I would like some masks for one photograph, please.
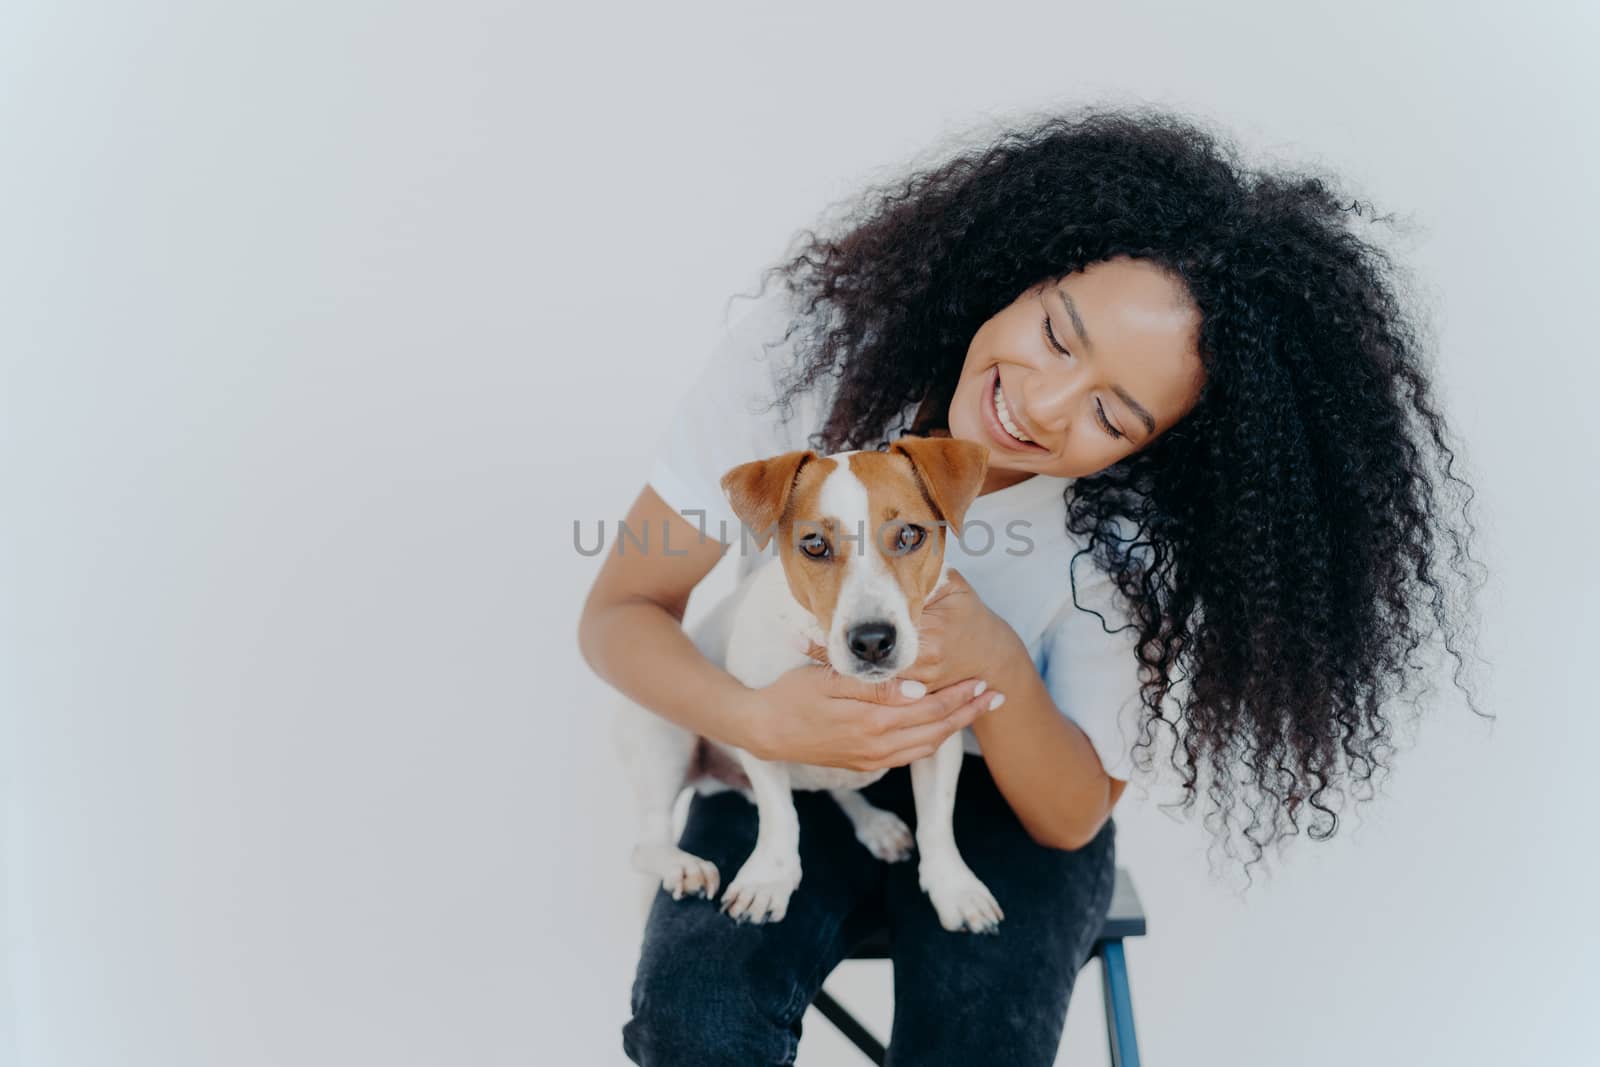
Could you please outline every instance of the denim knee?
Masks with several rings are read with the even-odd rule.
[[[625,1055],[643,1067],[674,1067],[691,1064],[709,1067],[793,1064],[799,1040],[799,1021],[786,1022],[788,1004],[762,1004],[747,975],[683,946],[679,951],[641,958],[632,993],[632,1016],[622,1029]]]

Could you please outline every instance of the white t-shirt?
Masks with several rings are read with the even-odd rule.
[[[1075,607],[1067,568],[1084,542],[1066,531],[1064,493],[1074,479],[1035,475],[1012,486],[977,497],[964,519],[962,537],[946,539],[946,560],[959,570],[987,606],[1007,622],[1024,642],[1057,707],[1086,733],[1109,776],[1126,779],[1133,773],[1130,756],[1140,708],[1136,632],[1113,595],[1113,583],[1086,553],[1076,564],[1077,601],[1106,619]],[[740,581],[770,554],[740,543],[739,523],[719,486],[722,475],[738,464],[812,446],[807,437],[823,427],[837,380],[828,374],[794,397],[786,420],[783,407],[772,407],[795,360],[795,336],[778,343],[799,312],[792,294],[775,282],[759,299],[735,301],[731,325],[679,402],[651,461],[648,483],[667,504],[741,554],[737,573]],[[963,738],[967,752],[981,753],[970,727]],[[912,405],[901,425],[911,425]]]

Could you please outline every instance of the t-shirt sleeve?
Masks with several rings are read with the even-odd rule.
[[[723,474],[739,464],[807,447],[809,404],[796,405],[785,419],[785,408],[773,406],[792,364],[794,336],[780,344],[791,322],[793,302],[786,290],[780,287],[754,300],[735,304],[730,325],[676,402],[663,435],[657,440],[646,481],[665,502],[708,535],[732,544],[739,541],[739,522],[719,485]]]
[[[1085,731],[1108,776],[1125,780],[1133,773],[1131,750],[1136,739],[1141,708],[1139,664],[1136,654],[1137,632],[1116,594],[1112,578],[1085,556],[1077,566],[1078,603],[1093,611],[1078,609],[1070,595],[1043,635],[1041,675],[1059,710]]]

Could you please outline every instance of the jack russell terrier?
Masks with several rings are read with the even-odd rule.
[[[720,483],[738,519],[755,534],[760,549],[776,534],[775,558],[761,563],[690,634],[698,649],[746,686],[764,687],[792,668],[813,662],[806,653],[813,643],[824,648],[832,670],[868,682],[881,682],[912,666],[918,655],[918,625],[922,607],[946,581],[945,526],[956,531],[983,482],[989,454],[981,445],[948,438],[903,437],[885,451],[850,451],[821,457],[815,451],[797,451],[740,465],[726,473]],[[781,921],[801,878],[797,816],[791,789],[827,790],[849,817],[862,844],[886,863],[908,858],[913,835],[897,816],[872,805],[856,791],[887,773],[759,760],[741,749],[700,737],[626,699],[616,722],[618,747],[636,790],[641,825],[631,864],[675,897],[716,894],[720,875],[714,864],[677,848],[672,831],[672,809],[685,786],[706,794],[738,787],[759,809],[757,845],[723,894],[722,910],[738,921]],[[947,931],[993,932],[1003,915],[991,894],[961,858],[953,836],[952,813],[964,746],[957,730],[931,755],[910,764],[920,856],[919,880]],[[741,769],[749,787],[730,783]]]

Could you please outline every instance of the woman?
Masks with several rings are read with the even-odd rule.
[[[787,291],[744,318],[685,401],[627,522],[633,529],[669,527],[673,552],[608,554],[584,610],[579,643],[590,666],[619,690],[671,720],[769,759],[892,771],[863,793],[911,821],[905,765],[971,725],[954,820],[960,851],[1005,912],[994,936],[942,930],[910,864],[874,860],[825,794],[798,794],[803,880],[782,923],[734,924],[710,901],[657,895],[648,922],[623,1046],[639,1064],[792,1063],[803,1013],[829,971],[867,931],[888,925],[896,972],[891,1062],[1049,1064],[1055,1057],[1074,976],[1091,947],[1113,883],[1113,810],[1134,764],[1148,770],[1161,743],[1189,806],[1203,794],[1217,841],[1250,865],[1269,843],[1300,832],[1329,837],[1347,794],[1364,799],[1391,752],[1390,698],[1408,690],[1413,653],[1436,627],[1455,658],[1465,606],[1445,595],[1440,537],[1460,568],[1472,530],[1431,393],[1418,332],[1402,304],[1387,257],[1349,229],[1359,204],[1342,204],[1322,179],[1248,171],[1216,136],[1179,117],[1140,111],[1089,110],[1049,118],[870,195],[833,238],[813,235],[779,271]],[[688,595],[726,548],[697,527],[724,515],[714,479],[737,462],[808,444],[820,451],[881,447],[904,432],[948,433],[989,447],[989,474],[974,509],[1001,529],[1010,514],[1044,514],[1075,547],[1074,560],[993,545],[985,555],[951,541],[963,581],[924,613],[925,651],[905,677],[927,687],[865,686],[818,667],[798,667],[767,688],[748,690],[701,656],[680,627]],[[731,876],[754,843],[755,811],[737,792],[694,798],[681,845]],[[1061,598],[1067,608],[1042,620],[1029,608]],[[780,358],[754,363],[781,332]]]

